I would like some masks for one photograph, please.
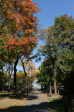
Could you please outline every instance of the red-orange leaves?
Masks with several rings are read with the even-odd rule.
[[[2,0],[1,1],[0,3],[2,3],[2,6],[7,6],[3,9],[6,11],[8,19],[13,20],[16,22],[16,26],[17,30],[23,30],[21,29],[25,30],[27,28],[27,24],[30,28],[32,28],[31,23],[34,23],[38,21],[36,17],[34,17],[34,13],[38,13],[36,12],[40,11],[40,8],[36,6],[38,5],[31,0],[4,0],[4,4],[2,1]]]
[[[33,49],[37,44],[37,39],[33,38],[35,37],[29,38],[30,37],[26,38],[22,37],[21,39],[14,38],[10,38],[9,41],[8,39],[4,47],[2,48],[9,50],[9,51],[13,51],[17,53],[19,52],[21,56],[21,54],[22,52],[22,55],[29,56],[27,55],[31,55],[30,54]]]
[[[10,38],[6,43],[3,48],[8,49],[10,51],[14,51],[16,53],[23,54],[21,55],[25,54],[25,56],[27,56],[31,53],[33,49],[36,45],[37,44],[37,40],[34,37],[36,36],[37,28],[37,24],[38,20],[34,14],[38,12],[39,10],[40,12],[40,8],[36,6],[38,5],[31,0],[0,0],[0,6],[2,10],[1,9],[2,15],[3,17],[4,15],[4,19],[5,19],[7,23],[6,24],[8,28],[8,30],[10,33],[10,37],[14,37],[15,38]],[[17,38],[20,37],[20,39]],[[22,37],[23,36],[25,37]]]

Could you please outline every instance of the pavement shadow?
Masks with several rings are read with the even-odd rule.
[[[25,97],[29,100],[33,100],[38,99],[38,97],[34,95],[35,96],[27,96]]]
[[[49,103],[48,102],[44,102],[39,104],[33,105],[24,106],[17,112],[50,112],[51,109],[49,107]]]
[[[4,109],[0,109],[0,112],[18,112],[18,110],[22,107],[20,106],[11,106],[13,107],[9,107]]]
[[[23,106],[24,107],[18,106],[14,106],[3,109],[0,109],[0,112],[50,112],[50,111],[49,107],[48,102],[43,102],[45,103],[41,103],[37,105]]]

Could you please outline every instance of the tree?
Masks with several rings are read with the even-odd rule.
[[[3,72],[3,68],[5,64],[5,63],[7,60],[7,55],[5,55],[6,51],[4,50],[3,49],[4,43],[9,37],[9,35],[8,30],[6,26],[2,26],[2,23],[0,21],[0,68]]]
[[[56,30],[56,26],[55,29],[55,36],[58,36],[56,37],[61,39],[58,40],[58,42],[60,46],[60,51],[59,51],[61,58],[57,61],[58,63],[58,65],[63,73],[66,74],[70,72],[71,70],[72,72],[73,67],[74,55],[73,48],[74,50],[73,46],[74,40],[74,22],[72,17],[67,17],[69,16],[66,15],[62,16],[59,18],[60,17],[56,18],[56,20],[55,25],[58,26]],[[57,21],[59,21],[59,26],[57,22]]]
[[[74,76],[73,78],[74,70],[74,21],[72,17],[69,17],[66,15],[62,16],[59,18],[58,16],[55,20],[55,29],[54,33],[56,37],[57,35],[60,51],[59,50],[60,57],[58,61],[57,59],[57,66],[60,70],[64,76],[64,82],[63,80],[64,90],[64,103],[65,107],[64,107],[67,112],[69,111],[69,108],[72,102],[73,94],[74,94],[73,87],[72,87]]]
[[[41,72],[37,74],[38,83],[40,83],[42,87],[42,89],[43,89],[47,90],[48,88],[51,89],[49,87],[51,79],[49,69],[49,60],[45,59],[42,63],[40,67],[39,66],[40,71]]]
[[[52,73],[52,78],[54,78],[54,83],[55,91],[55,95],[57,92],[57,88],[56,90],[57,86],[57,82],[56,82],[59,77],[64,85],[63,81],[67,75],[68,73],[72,72],[74,68],[73,69],[74,53],[74,45],[73,47],[74,39],[74,22],[72,17],[68,17],[67,15],[62,15],[64,16],[58,17],[56,18],[53,26],[49,27],[45,34],[45,39],[46,41],[45,45],[40,48],[40,53],[46,57],[44,58],[48,58],[46,59],[50,60],[51,64],[49,66],[50,70],[48,71],[52,72],[51,75]],[[60,74],[61,71],[61,74],[64,74],[62,75],[60,75]],[[43,37],[44,37],[44,36],[42,33]],[[60,71],[59,73],[58,70]]]
[[[4,46],[3,48],[13,53],[11,54],[14,55],[15,59],[15,61],[13,58],[14,64],[14,86],[16,91],[16,68],[18,61],[23,54],[26,58],[31,54],[31,53],[33,49],[36,45],[37,44],[37,40],[34,38],[37,30],[37,24],[38,20],[37,19],[34,15],[36,13],[40,10],[38,7],[35,6],[38,5],[31,0],[18,0],[20,1],[16,0],[0,0],[0,8],[1,6],[0,10],[1,20],[3,20],[3,24],[7,26],[9,34],[10,34],[10,39],[6,41]]]
[[[57,87],[56,82],[57,84],[56,79],[57,71],[56,62],[56,61],[58,57],[58,56],[57,52],[59,48],[58,49],[57,43],[57,39],[55,39],[54,34],[53,30],[54,32],[54,26],[50,26],[52,27],[48,28],[48,30],[46,30],[47,34],[46,38],[45,36],[46,41],[45,45],[41,47],[43,48],[40,49],[40,51],[42,54],[42,55],[46,56],[44,57],[48,59],[46,60],[50,60],[48,61],[49,63],[49,72],[50,70],[49,74],[51,75],[49,75],[53,81],[54,83],[54,92],[56,96],[57,94]],[[50,81],[50,86],[51,84],[51,79]],[[51,91],[51,86],[50,89]]]
[[[27,89],[26,88],[28,94],[29,87],[30,88],[34,87],[33,86],[32,83],[33,83],[35,79],[36,81],[37,74],[41,71],[38,70],[33,62],[29,60],[23,60],[23,66],[22,63],[18,63],[21,64],[19,65],[23,67],[24,66],[25,73],[24,71],[25,75],[24,73],[25,78],[23,80],[23,84]]]
[[[5,71],[1,72],[0,70],[0,90],[4,90],[2,91],[7,90],[8,90],[8,85],[9,77],[7,72]]]
[[[36,77],[36,74],[37,70],[35,73],[35,70],[32,70],[32,66],[30,66],[31,68],[31,70],[25,67],[27,75],[25,77],[24,72],[20,71],[17,73],[17,85],[19,89],[19,91],[20,89],[23,94],[24,90],[27,94],[28,96],[29,91],[32,90],[33,85],[32,84]],[[29,61],[28,63],[30,63]],[[32,62],[31,61],[31,63],[32,63]],[[28,66],[28,65],[27,64],[27,66]]]

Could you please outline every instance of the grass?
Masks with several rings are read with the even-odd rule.
[[[20,108],[23,104],[24,106],[25,101],[26,103],[26,98],[22,97],[24,98],[20,98],[10,97],[13,95],[10,93],[0,93],[0,112],[17,112]]]
[[[49,98],[48,100],[49,100],[49,106],[54,110],[54,112],[64,112],[64,104],[63,104],[63,98]],[[71,109],[69,109],[69,112],[74,112],[74,106],[72,107],[72,110]],[[73,100],[72,102],[74,102]],[[74,105],[74,104],[73,104]]]
[[[54,112],[64,112],[64,109],[63,102],[62,98],[49,98],[49,106],[54,110],[56,111]]]

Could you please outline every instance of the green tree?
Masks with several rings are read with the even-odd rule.
[[[53,26],[49,27],[45,34],[45,38],[44,38],[46,41],[45,45],[43,45],[40,49],[40,53],[46,57],[44,58],[48,58],[46,59],[50,60],[51,64],[49,66],[50,69],[49,72],[51,71],[52,77],[54,81],[54,91],[56,95],[57,93],[57,78],[61,80],[59,81],[62,81],[63,84],[63,81],[69,72],[70,73],[74,68],[73,69],[74,57],[74,22],[72,17],[68,17],[67,15],[62,15],[64,16],[58,17],[56,18]],[[43,33],[42,31],[42,36],[44,37]],[[59,71],[61,72],[58,72]]]
[[[0,0],[0,17],[2,25],[7,27],[8,31],[10,35],[10,39],[6,41],[4,46],[3,48],[5,49],[11,54],[10,57],[14,57],[13,56],[16,58],[13,58],[14,66],[14,87],[16,91],[16,67],[20,58],[23,56],[26,58],[28,58],[28,57],[32,52],[33,48],[35,47],[37,43],[37,39],[35,39],[36,34],[37,30],[37,23],[38,21],[34,14],[35,14],[40,10],[39,7],[35,6],[38,5],[31,0],[24,0],[26,1],[22,0],[23,1],[19,0],[20,1],[16,0],[10,0],[12,1],[8,0]]]
[[[41,84],[42,88],[47,89],[48,89],[49,85],[50,76],[49,73],[49,64],[48,60],[44,60],[40,67],[39,66],[40,71],[41,72],[37,74],[38,82],[39,83]]]

